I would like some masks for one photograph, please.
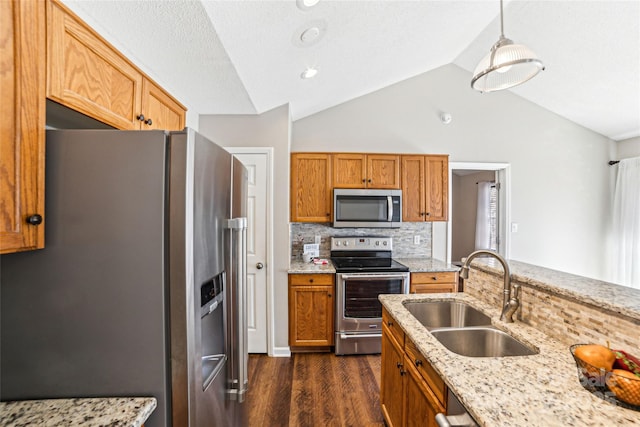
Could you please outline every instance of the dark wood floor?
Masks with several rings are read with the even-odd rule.
[[[294,426],[298,427],[333,426],[384,426],[379,397],[380,371],[380,355],[337,356],[332,353],[297,353],[288,358],[272,358],[265,355],[249,355],[249,379],[250,389],[247,396],[247,405],[249,413],[249,426]]]

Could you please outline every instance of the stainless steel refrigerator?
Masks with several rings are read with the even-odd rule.
[[[243,400],[247,386],[247,342],[245,314],[246,240],[246,168],[227,151],[188,128],[181,132],[97,130],[47,130],[46,171],[45,249],[0,256],[0,292],[1,314],[0,400],[109,396],[154,396],[159,404],[145,426],[246,426]]]

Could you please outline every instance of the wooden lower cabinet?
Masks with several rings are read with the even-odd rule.
[[[386,425],[389,427],[403,426],[403,402],[405,394],[405,386],[403,365],[404,361],[404,352],[385,323],[382,328],[383,331],[381,350],[381,381],[380,392],[381,406]]]
[[[335,297],[334,299],[335,274],[289,274],[289,347],[324,347],[334,345],[334,327]]]
[[[386,424],[390,427],[409,426],[436,427],[435,414],[446,412],[446,385],[431,366],[408,338],[403,336],[404,346],[400,345],[396,339],[398,335],[387,327],[387,323],[383,323],[381,367],[381,407]],[[383,313],[389,319],[389,315],[383,309]]]
[[[458,284],[458,272],[422,272],[420,273],[411,273],[410,282],[410,293],[440,293],[457,292]]]

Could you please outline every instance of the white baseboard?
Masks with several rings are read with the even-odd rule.
[[[271,357],[291,357],[291,352],[289,347],[285,347],[274,347],[272,351],[269,355]]]

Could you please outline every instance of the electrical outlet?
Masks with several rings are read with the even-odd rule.
[[[518,223],[514,222],[512,222],[511,225],[511,232],[513,233],[517,233],[518,231]]]
[[[413,239],[413,243],[416,245],[420,244],[420,241],[421,239],[419,235],[415,235]]]
[[[321,236],[319,235],[315,235],[315,242],[313,243],[317,244],[321,244]]]

